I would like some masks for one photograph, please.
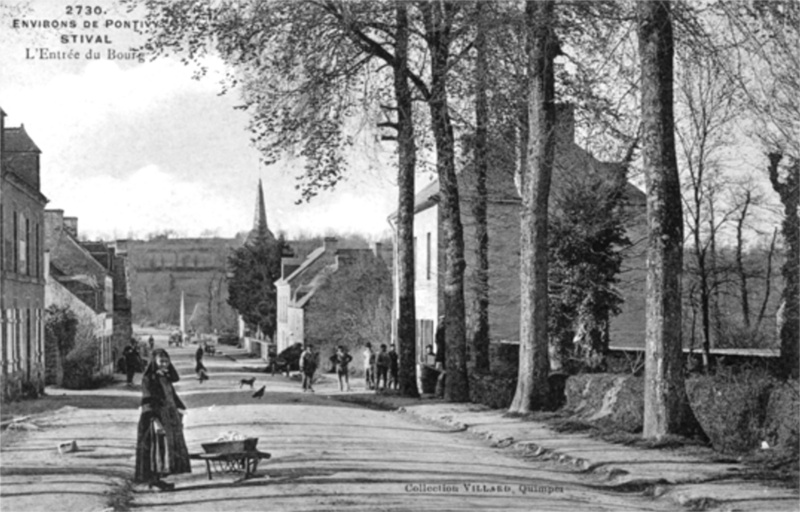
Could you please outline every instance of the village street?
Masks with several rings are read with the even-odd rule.
[[[582,471],[579,466],[521,454],[449,423],[440,415],[454,406],[459,421],[474,421],[497,435],[519,437],[520,422],[465,406],[442,404],[435,400],[409,401],[408,412],[362,406],[373,402],[374,394],[365,394],[362,382],[354,382],[353,393],[340,393],[330,374],[322,375],[314,394],[301,392],[299,381],[252,371],[262,363],[233,347],[221,347],[225,353],[205,357],[211,380],[200,384],[193,373],[195,346],[169,349],[182,378],[176,387],[189,409],[184,427],[190,453],[202,452],[201,445],[231,431],[259,439],[258,448],[273,455],[258,467],[255,478],[240,480],[241,474],[213,474],[209,481],[203,461],[193,461],[193,473],[170,477],[177,487],[170,493],[131,484],[140,389],[126,387],[122,379],[106,389],[78,392],[49,388],[49,398],[66,406],[19,421],[19,427],[2,432],[0,507],[5,511],[106,510],[246,511],[267,510],[592,510],[675,510],[701,502],[705,505],[722,504],[704,496],[716,496],[735,500],[735,510],[793,510],[797,503],[796,492],[727,480],[719,486],[690,485],[682,497],[668,494],[669,485],[641,485],[645,481],[719,481],[717,473],[731,469],[651,452],[633,452],[631,476],[620,485],[608,485],[613,474]],[[587,441],[539,429],[533,436],[537,442],[563,443],[588,455],[599,450]],[[266,384],[265,396],[258,400],[247,385],[240,389],[240,379],[255,375],[255,390]],[[607,460],[623,459],[626,453],[624,447],[599,454]],[[56,445],[74,440],[79,450],[60,454]],[[442,422],[409,411],[436,409]],[[155,345],[167,346],[165,337]]]
[[[324,376],[315,394],[303,394],[297,381],[258,374],[255,386],[268,385],[264,399],[254,399],[248,386],[240,390],[241,366],[256,365],[258,360],[241,359],[235,362],[223,355],[205,356],[212,379],[200,385],[192,372],[194,347],[170,349],[182,378],[176,389],[189,408],[184,432],[191,452],[201,451],[201,443],[215,440],[222,433],[232,431],[259,438],[258,449],[272,453],[272,459],[261,463],[256,477],[239,483],[237,474],[216,474],[208,481],[203,461],[193,462],[193,473],[172,478],[176,485],[174,492],[162,492],[124,483],[133,475],[138,399],[138,389],[129,389],[121,382],[111,388],[84,392],[83,408],[68,407],[31,421],[39,430],[13,431],[2,451],[2,509],[8,511],[51,510],[100,510],[110,507],[108,493],[116,494],[118,509],[131,497],[127,506],[140,510],[494,510],[666,510],[665,505],[639,495],[597,491],[585,484],[591,482],[571,468],[549,461],[527,461],[510,455],[457,429],[422,421],[408,414],[378,410],[334,400],[339,393],[329,375]],[[78,452],[58,454],[56,444],[76,440]],[[350,394],[364,393],[362,383]],[[231,350],[227,353],[242,357],[241,351]]]

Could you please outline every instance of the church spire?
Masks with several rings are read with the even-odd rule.
[[[248,237],[248,242],[252,242],[258,239],[269,241],[274,241],[275,237],[268,228],[262,182],[259,178],[257,193],[257,198],[255,207],[255,211],[253,227]]]
[[[268,227],[266,214],[264,197],[262,183],[261,179],[259,179],[257,193],[256,209],[255,210],[253,230],[259,233],[263,233],[268,231]]]

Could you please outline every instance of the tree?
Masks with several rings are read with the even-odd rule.
[[[559,46],[553,27],[555,19],[553,0],[541,1],[528,1],[526,6],[528,89],[527,93],[529,126],[526,165],[520,180],[520,194],[522,198],[520,257],[521,300],[520,305],[520,349],[517,387],[509,411],[519,413],[525,413],[549,406],[548,307],[548,243],[548,203],[555,145],[555,93],[554,60],[559,51]]]
[[[689,404],[684,382],[681,336],[681,276],[682,272],[683,228],[680,187],[675,150],[672,82],[673,78],[673,38],[670,2],[654,1],[637,3],[637,26],[641,69],[642,147],[647,193],[648,252],[647,257],[646,335],[644,437],[659,439],[668,434],[691,433],[698,428]]]
[[[48,366],[46,370],[48,383],[59,384],[63,381],[65,363],[67,356],[74,347],[78,328],[79,320],[73,311],[68,306],[59,306],[54,304],[47,307],[45,314],[45,343],[56,357],[54,367]]]
[[[798,216],[800,204],[800,158],[791,158],[781,174],[781,164],[784,155],[775,153],[768,154],[769,161],[768,174],[773,188],[779,195],[784,208],[784,218],[781,225],[781,230],[784,238],[786,258],[782,270],[784,285],[782,297],[783,318],[780,319],[779,330],[781,353],[781,373],[784,378],[797,378],[800,371],[800,220]]]
[[[230,278],[228,282],[228,302],[243,318],[246,324],[254,329],[260,329],[262,333],[269,337],[273,336],[277,325],[276,320],[277,299],[275,283],[280,277],[281,267],[281,258],[289,249],[282,237],[272,243],[257,238],[252,242],[231,251],[228,260],[228,269]]]
[[[553,212],[550,217],[549,236],[549,312],[550,334],[555,354],[562,363],[571,360],[567,370],[572,371],[577,368],[597,370],[602,367],[603,358],[608,348],[608,330],[611,317],[619,313],[623,299],[615,288],[623,259],[623,250],[631,244],[625,233],[623,203],[627,182],[623,171],[614,180],[603,176],[593,176],[571,179],[567,177],[560,194],[555,197]]]
[[[395,7],[397,26],[395,41],[395,57],[397,64],[394,69],[394,93],[397,113],[398,183],[398,207],[397,240],[398,265],[397,271],[398,319],[397,330],[399,350],[399,363],[398,376],[400,391],[403,396],[415,397],[419,395],[416,379],[416,339],[414,253],[413,223],[414,219],[414,178],[416,170],[416,148],[413,115],[413,100],[408,78],[409,70],[409,26],[407,4],[397,0]]]
[[[455,170],[455,155],[453,130],[449,109],[447,88],[449,69],[453,64],[450,53],[455,35],[454,28],[455,18],[462,8],[455,2],[445,1],[421,4],[426,41],[431,57],[430,95],[428,101],[436,150],[436,160],[445,242],[444,304],[447,378],[445,392],[445,400],[460,402],[469,400],[467,368],[464,281],[464,251],[463,230],[460,217],[460,207],[458,185]]]
[[[489,150],[488,145],[488,126],[489,122],[488,99],[488,90],[489,73],[487,39],[489,28],[487,21],[487,4],[479,1],[476,5],[477,28],[475,44],[476,49],[475,78],[475,129],[474,162],[476,170],[476,183],[472,213],[476,222],[475,235],[476,240],[475,251],[476,265],[473,284],[475,293],[473,307],[474,326],[471,335],[472,358],[475,371],[479,373],[488,373],[490,368],[489,349],[489,240],[487,222],[487,182]]]
[[[730,142],[730,130],[736,114],[735,102],[737,92],[734,82],[727,77],[718,58],[706,54],[707,49],[698,50],[690,48],[683,51],[679,63],[676,105],[680,115],[676,129],[686,186],[685,204],[687,213],[686,223],[689,230],[698,284],[702,336],[703,366],[707,370],[710,362],[712,299],[719,287],[716,275],[716,240],[719,230],[729,217],[726,213],[717,219],[718,197],[727,184],[723,178],[720,154]]]
[[[352,142],[345,129],[353,127],[353,118],[372,119],[371,109],[385,98],[394,96],[394,105],[386,109],[397,113],[397,120],[380,125],[396,130],[398,147],[398,273],[399,295],[398,330],[401,391],[408,396],[417,396],[416,377],[413,253],[413,210],[416,155],[410,80],[425,92],[425,84],[409,68],[409,24],[407,2],[397,2],[392,10],[383,4],[332,1],[283,3],[265,2],[219,2],[212,7],[196,0],[167,1],[145,0],[149,19],[158,23],[145,48],[165,55],[172,51],[186,54],[185,62],[195,61],[201,65],[200,57],[215,49],[232,69],[230,87],[242,81],[246,109],[251,115],[252,138],[268,162],[274,161],[284,152],[298,147],[306,162],[304,173],[298,177],[298,188],[303,199],[308,201],[321,191],[331,189],[344,175],[346,162],[342,153]],[[385,70],[392,71],[394,80],[388,81]]]

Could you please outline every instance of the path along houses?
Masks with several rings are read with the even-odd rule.
[[[489,247],[489,327],[491,344],[518,343],[520,318],[519,300],[520,216],[521,201],[514,179],[515,163],[503,155],[494,155],[490,160],[487,182],[488,195],[487,216]],[[445,253],[442,213],[438,203],[439,181],[433,181],[416,194],[414,225],[416,332],[418,363],[425,363],[426,346],[435,346],[434,337],[440,315],[444,313],[443,296]],[[627,346],[641,344],[645,325],[644,297],[645,257],[643,250],[646,205],[644,193],[630,183],[625,184],[626,231],[633,245],[627,249],[618,289],[625,300],[621,314],[610,321],[610,337],[612,345]],[[621,164],[601,162],[574,142],[573,108],[561,105],[558,110],[555,158],[550,199],[551,212],[560,194],[568,193],[566,184],[591,176],[613,180],[624,176]],[[470,307],[476,296],[474,287],[476,260],[475,218],[472,211],[476,178],[472,166],[463,166],[458,176],[461,220],[464,228],[465,262],[465,303],[467,307],[467,326],[473,325]],[[395,273],[395,319],[398,314],[397,277]],[[396,213],[388,218],[392,226],[396,226]],[[398,268],[396,251],[394,269]],[[394,233],[397,248],[397,233],[395,228]]]

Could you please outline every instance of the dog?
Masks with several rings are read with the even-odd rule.
[[[249,385],[252,390],[256,379],[256,377],[251,377],[253,378],[245,379],[241,379],[240,382],[240,389],[245,385]]]
[[[252,397],[254,398],[258,398],[259,399],[263,397],[265,392],[265,387],[267,386],[262,386],[261,388],[254,393],[253,393]]]

